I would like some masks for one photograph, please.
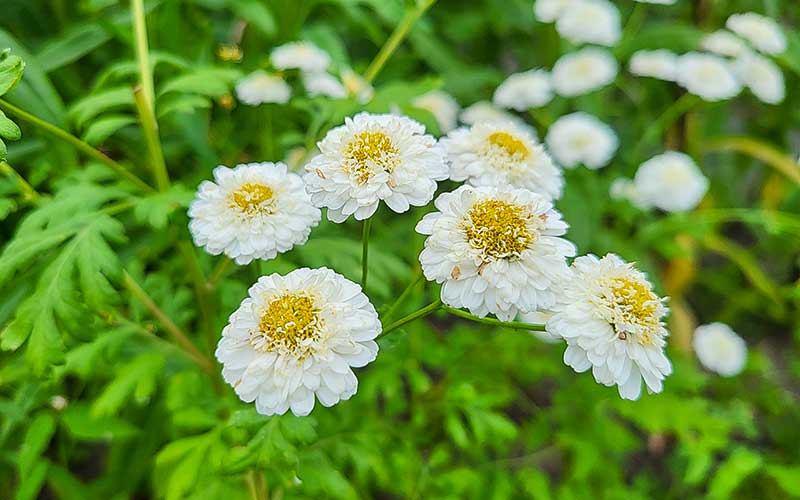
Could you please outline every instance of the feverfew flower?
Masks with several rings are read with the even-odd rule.
[[[560,95],[566,97],[572,97],[584,94],[600,88],[609,84],[615,79],[618,71],[618,64],[613,55],[607,50],[594,47],[588,47],[563,55],[555,64],[552,71],[552,82],[556,92]]]
[[[710,324],[698,326],[695,331],[693,339],[693,348],[701,364],[707,369],[725,377],[731,377],[737,375],[744,369],[747,359],[747,346],[743,339],[736,334],[729,326],[723,323],[716,322]]]
[[[303,85],[307,94],[312,97],[317,96],[323,96],[338,99],[347,97],[347,91],[342,83],[334,76],[325,72],[305,72],[302,76]]]
[[[549,23],[556,21],[561,14],[576,0],[536,0],[533,6],[535,16],[540,22]]]
[[[723,56],[736,57],[742,54],[748,50],[747,45],[738,37],[732,33],[726,30],[719,30],[704,36],[700,44],[704,50]]]
[[[565,258],[576,255],[574,245],[561,237],[568,227],[547,199],[525,189],[462,186],[453,192],[440,195],[434,202],[438,212],[428,214],[416,225],[416,231],[429,236],[419,257],[426,279],[442,283],[441,298],[446,305],[465,309],[482,318],[491,312],[504,321],[513,320],[518,313],[546,309],[556,303],[555,289],[569,276]]]
[[[665,211],[674,212],[689,211],[696,207],[704,196],[708,188],[708,180],[689,156],[680,152],[668,151],[648,160],[639,167],[634,178],[635,190],[639,204],[644,207],[653,206]]]
[[[467,181],[474,186],[500,186],[509,185],[519,188],[525,188],[551,199],[560,197],[563,181],[560,169],[554,165],[550,157],[541,145],[537,143],[530,127],[509,122],[494,121],[476,124],[468,128],[464,127],[453,131],[440,141],[450,167],[450,178],[455,181]]]
[[[369,102],[372,98],[374,94],[374,89],[370,83],[366,81],[363,77],[349,68],[346,68],[341,71],[340,75],[343,83],[349,95],[355,98],[362,104]]]
[[[501,107],[513,109],[519,111],[526,111],[531,108],[536,108],[544,106],[552,100],[553,92],[549,74],[546,70],[535,69],[510,75],[507,79],[496,88],[493,98],[493,103]]]
[[[553,310],[554,314],[547,323],[547,331],[565,339],[567,343],[563,361],[577,372],[583,372],[591,368],[597,382],[609,386],[617,385],[622,399],[636,400],[640,396],[642,378],[651,393],[662,392],[662,380],[672,372],[671,364],[664,352],[668,332],[662,320],[668,311],[663,299],[658,297],[644,274],[614,254],[609,254],[600,259],[593,255],[577,257],[572,266],[572,277],[563,284],[563,292]]]
[[[752,12],[731,15],[726,22],[726,27],[733,32],[747,40],[757,49],[762,52],[769,54],[778,54],[784,52],[787,47],[787,42],[784,34],[780,26],[772,19]]]
[[[412,102],[413,106],[430,112],[436,120],[442,133],[446,133],[456,128],[460,107],[457,101],[449,94],[440,90],[432,90],[416,98]]]
[[[504,122],[512,122],[523,126],[525,122],[515,115],[497,107],[491,103],[486,101],[479,101],[463,109],[460,114],[459,118],[461,122],[468,125],[472,125],[483,122],[493,122],[497,121]]]
[[[564,9],[556,20],[556,29],[562,37],[574,43],[590,43],[607,46],[614,46],[621,39],[620,13],[616,6],[607,0],[575,0]]]
[[[277,103],[282,104],[287,102],[291,96],[291,88],[280,76],[267,74],[265,71],[258,70],[245,77],[237,83],[235,88],[238,100],[248,105],[255,106],[265,103]]]
[[[286,252],[296,245],[305,243],[312,229],[320,220],[320,210],[312,205],[299,175],[288,172],[285,164],[265,162],[238,165],[232,169],[221,165],[213,170],[214,182],[204,180],[199,186],[196,197],[187,211],[190,218],[189,228],[196,245],[203,247],[212,255],[224,254],[243,266],[255,259],[272,259],[279,253]]]
[[[740,56],[734,63],[734,71],[739,78],[752,92],[760,100],[769,104],[778,104],[784,100],[786,91],[783,73],[779,67],[771,60],[756,53],[749,52]]]
[[[645,77],[650,77],[668,81],[675,81],[678,56],[669,50],[662,49],[656,50],[641,50],[634,53],[629,62],[629,70],[632,74]]]
[[[255,402],[256,412],[265,415],[283,414],[290,409],[295,416],[309,415],[317,398],[327,408],[356,394],[358,382],[351,368],[364,366],[376,358],[378,346],[373,339],[381,332],[381,326],[376,311],[358,285],[327,268],[315,269],[301,268],[283,276],[276,274],[261,277],[248,291],[248,296],[231,316],[214,355],[223,365],[222,376],[244,402]]]
[[[729,99],[737,95],[741,91],[742,85],[735,76],[728,62],[724,59],[716,55],[693,52],[679,56],[677,70],[677,83],[692,93],[707,101],[717,101]]]
[[[334,222],[342,222],[352,215],[358,220],[366,219],[376,212],[381,199],[396,213],[404,213],[411,206],[424,206],[432,200],[437,186],[436,181],[448,178],[448,169],[434,138],[426,133],[423,125],[407,117],[388,114],[380,115],[361,113],[346,119],[344,125],[331,129],[318,145],[320,154],[306,164],[306,187],[315,205],[328,208],[327,218]]]
[[[271,54],[271,62],[274,67],[281,70],[292,69],[299,69],[305,72],[323,72],[327,69],[331,62],[331,58],[327,53],[310,42],[304,41],[298,41],[296,42],[289,42],[274,49]]]
[[[617,150],[619,142],[614,130],[591,114],[580,112],[576,112],[559,118],[549,129],[546,138],[546,144],[558,163],[565,167],[573,167],[582,164],[591,169],[597,169],[607,165]]]

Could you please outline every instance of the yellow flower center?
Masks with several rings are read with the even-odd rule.
[[[264,213],[271,213],[271,208],[268,203],[272,199],[273,191],[269,186],[263,184],[247,182],[243,184],[235,191],[230,196],[230,207],[237,208],[245,215],[251,216],[259,212]]]
[[[320,309],[316,307],[312,297],[302,293],[281,295],[270,302],[260,318],[258,331],[251,336],[251,345],[260,350],[270,352],[277,350],[288,351],[292,353],[301,353],[306,350],[307,341],[318,339],[322,321],[319,315]]]
[[[400,162],[399,150],[394,145],[389,137],[384,132],[361,132],[354,135],[353,139],[345,148],[344,153],[345,165],[344,170],[357,179],[359,183],[363,183],[370,179],[377,171],[383,170],[390,174]]]
[[[608,284],[609,294],[606,298],[613,310],[613,322],[615,330],[621,339],[626,339],[631,327],[636,325],[638,333],[636,340],[643,345],[653,344],[653,334],[657,332],[660,325],[659,311],[660,299],[652,290],[649,283],[627,277],[619,277],[610,280]]]
[[[507,156],[523,159],[527,158],[529,156],[530,152],[527,146],[520,140],[506,132],[494,132],[487,137],[487,140],[490,145],[495,146],[502,149]]]
[[[462,224],[463,230],[470,245],[474,248],[482,251],[485,260],[517,257],[533,240],[534,236],[528,228],[528,221],[530,217],[522,206],[499,200],[490,199],[475,203],[468,212],[468,216]]]

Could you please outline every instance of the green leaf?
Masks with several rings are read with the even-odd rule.
[[[743,447],[737,447],[731,454],[720,466],[710,483],[709,488],[709,498],[722,499],[730,498],[732,494],[737,488],[751,474],[758,470],[762,466],[763,459],[760,454]]]
[[[114,88],[96,93],[78,101],[72,105],[69,113],[72,118],[79,127],[85,126],[88,121],[97,116],[105,112],[116,109],[125,108],[131,108],[134,104],[134,99],[132,89],[128,86]]]
[[[80,404],[70,404],[65,411],[62,417],[62,421],[66,429],[74,438],[82,440],[101,440],[124,439],[135,435],[139,431],[130,424],[122,420],[112,417],[96,417],[92,416],[87,406]]]
[[[775,464],[772,464],[765,466],[765,473],[776,481],[783,491],[794,497],[800,497],[800,465],[788,466]]]
[[[10,140],[19,140],[21,136],[21,132],[18,126],[11,120],[0,110],[0,137]]]
[[[10,49],[0,51],[0,96],[4,95],[13,89],[19,82],[22,78],[25,65],[24,61],[20,57],[10,54]]]
[[[241,0],[233,2],[231,6],[236,15],[244,19],[261,31],[264,35],[271,36],[275,35],[277,31],[277,25],[274,17],[270,11],[264,3],[257,0]]]
[[[194,192],[189,190],[180,184],[174,184],[169,190],[139,198],[134,209],[134,215],[139,222],[148,224],[156,229],[162,229],[166,227],[170,216],[176,209],[186,209],[194,196]]]
[[[89,125],[83,135],[83,140],[92,145],[97,145],[103,143],[109,137],[122,128],[129,125],[136,123],[136,119],[132,116],[124,115],[110,115],[94,121]]]
[[[37,498],[47,476],[49,463],[45,461],[38,461],[31,468],[27,470],[25,474],[21,476],[20,484],[18,485],[15,500],[33,500]]]
[[[164,356],[157,352],[144,352],[119,369],[114,380],[109,384],[92,405],[91,414],[96,417],[108,416],[117,414],[121,407],[134,395],[137,402],[142,403],[148,399],[155,388],[155,381],[159,377],[165,362]]]
[[[166,82],[159,90],[159,97],[172,92],[189,93],[198,94],[210,97],[219,97],[227,93],[230,89],[234,81],[241,77],[241,72],[237,70],[218,68],[201,68],[190,73],[179,76]]]
[[[74,27],[62,35],[54,38],[51,42],[44,45],[36,55],[36,59],[44,71],[51,72],[77,60],[108,41],[111,37],[107,31],[97,24],[89,24]]]
[[[32,469],[35,463],[46,449],[56,428],[55,420],[50,413],[43,412],[39,412],[30,424],[23,439],[23,444],[19,452],[17,459],[17,468],[21,475],[25,474]]]

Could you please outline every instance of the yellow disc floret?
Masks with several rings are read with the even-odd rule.
[[[482,251],[484,261],[517,257],[533,241],[534,237],[528,227],[530,216],[524,207],[500,200],[490,199],[475,203],[469,211],[467,217],[461,225],[469,244],[474,248]]]
[[[606,284],[607,293],[604,300],[611,309],[612,314],[611,321],[618,336],[623,340],[627,339],[629,333],[635,335],[635,340],[644,345],[653,344],[653,335],[659,335],[661,323],[660,318],[662,307],[660,298],[653,292],[649,283],[631,276],[611,278]]]
[[[506,132],[492,132],[487,138],[487,142],[491,145],[500,148],[509,157],[516,159],[525,159],[530,155],[530,151],[523,141],[520,140]]]
[[[400,161],[399,151],[385,133],[377,131],[368,131],[355,134],[353,138],[346,146],[343,153],[345,161],[344,170],[356,178],[360,184],[370,179],[377,171],[382,170],[391,173]]]
[[[268,186],[263,184],[257,183],[246,182],[230,195],[230,207],[239,209],[244,214],[250,216],[259,213],[271,213],[271,203],[267,203],[273,198],[273,190]]]
[[[251,344],[258,349],[269,352],[274,351],[287,352],[303,356],[307,348],[308,341],[318,339],[322,322],[319,309],[311,296],[301,293],[282,295],[271,300],[262,314],[259,323],[259,328],[251,337]]]

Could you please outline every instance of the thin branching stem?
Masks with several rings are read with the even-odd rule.
[[[408,323],[428,315],[442,308],[442,301],[438,300],[396,321],[383,329],[381,336],[385,335],[396,329],[397,329]]]
[[[387,320],[391,318],[400,306],[400,305],[404,303],[407,298],[414,289],[424,278],[421,268],[417,268],[414,279],[411,281],[397,299],[386,310],[383,314],[383,318]]]
[[[479,317],[462,310],[443,305],[441,308],[450,314],[464,319],[488,325],[512,329],[518,330],[537,331],[545,331],[545,325],[541,324],[536,324],[514,321],[503,321],[493,318],[486,317],[482,318]]]
[[[17,187],[24,200],[35,204],[40,195],[28,182],[25,178],[16,171],[10,164],[5,161],[0,161],[0,173],[14,180]]]

